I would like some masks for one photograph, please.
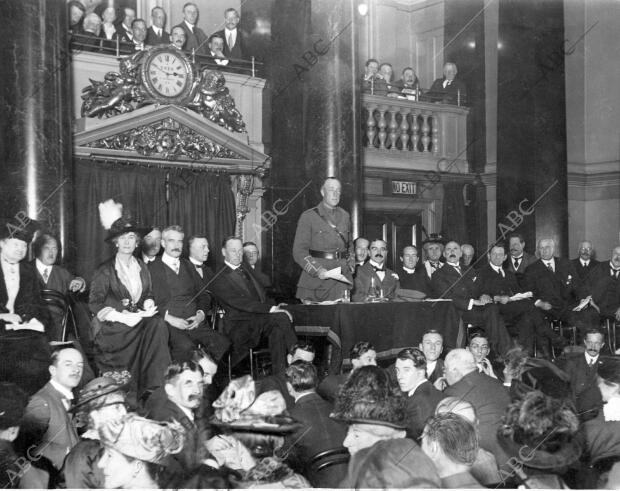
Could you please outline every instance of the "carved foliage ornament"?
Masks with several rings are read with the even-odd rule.
[[[242,160],[242,156],[223,146],[211,141],[187,127],[169,118],[147,125],[134,128],[124,133],[115,135],[89,143],[88,147],[133,151],[145,156],[157,156],[172,160],[182,157],[186,157],[194,161],[199,160],[219,158],[237,159]]]
[[[108,72],[102,82],[90,79],[91,85],[82,89],[82,102],[81,115],[88,117],[109,117],[128,112],[149,104],[173,104],[190,109],[217,124],[233,132],[246,132],[245,124],[225,83],[225,78],[221,72],[208,69],[200,70],[196,64],[192,64],[183,52],[174,47],[157,47],[119,58],[119,72]]]

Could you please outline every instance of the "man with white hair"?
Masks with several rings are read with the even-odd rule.
[[[93,12],[86,15],[83,21],[83,31],[80,35],[79,39],[75,39],[81,44],[81,50],[91,52],[96,52],[100,50],[101,39],[99,36],[102,23],[101,18],[95,13]]]
[[[588,280],[589,276],[600,262],[593,258],[594,252],[592,242],[585,240],[579,243],[578,253],[578,257],[570,261],[577,275],[577,279],[582,283]]]
[[[510,402],[510,398],[508,393],[500,382],[479,371],[476,362],[472,353],[465,349],[454,349],[446,356],[444,373],[448,386],[444,392],[445,396],[453,396],[471,403],[479,417],[480,441],[480,446],[493,453],[499,450],[496,433],[503,415]]]
[[[465,84],[460,80],[455,78],[458,72],[456,64],[451,62],[444,63],[443,71],[444,77],[435,80],[430,88],[429,93],[436,99],[444,103],[461,105],[465,103],[467,94]]]
[[[589,329],[598,327],[599,321],[599,316],[595,308],[585,302],[587,297],[582,299],[577,296],[578,281],[576,272],[568,260],[554,256],[556,245],[554,240],[550,238],[544,238],[539,241],[538,246],[539,259],[530,265],[525,272],[524,281],[525,290],[532,291],[536,307],[542,310],[548,319],[563,321],[578,328],[581,336]]]

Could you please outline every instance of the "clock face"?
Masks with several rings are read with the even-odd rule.
[[[188,59],[180,52],[175,48],[169,48],[157,48],[151,51],[144,63],[143,68],[143,79],[148,92],[156,99],[164,103],[179,102],[187,96],[191,87],[193,80],[193,71]]]

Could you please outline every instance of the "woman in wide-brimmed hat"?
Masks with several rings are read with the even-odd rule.
[[[161,385],[163,373],[170,362],[168,346],[168,331],[162,318],[158,316],[151,289],[151,276],[145,264],[133,255],[144,231],[138,224],[122,214],[122,206],[110,200],[99,205],[102,223],[109,231],[106,241],[113,243],[116,249],[115,256],[101,265],[94,273],[90,290],[89,306],[94,316],[92,323],[96,363],[100,372],[128,370],[132,377],[132,388],[140,398],[147,390],[153,390]]]

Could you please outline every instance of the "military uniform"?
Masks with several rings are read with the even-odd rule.
[[[343,297],[344,291],[352,288],[348,284],[331,279],[321,280],[318,276],[319,268],[329,270],[340,266],[343,274],[351,281],[352,277],[346,258],[350,242],[350,218],[348,212],[339,207],[328,209],[322,201],[318,206],[305,211],[301,216],[298,222],[293,249],[294,261],[303,268],[297,287],[297,298],[304,300],[318,301],[335,300]],[[336,226],[335,230],[328,222]]]

